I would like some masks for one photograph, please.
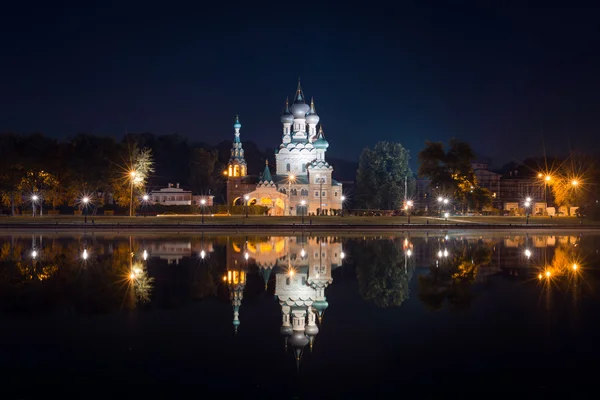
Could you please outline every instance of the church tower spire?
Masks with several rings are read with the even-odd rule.
[[[239,117],[240,116],[236,115],[236,119],[233,126],[235,131],[233,143],[228,164],[227,174],[228,178],[244,177],[247,173],[247,165],[244,156],[244,152],[240,138],[240,130],[242,125],[239,121]]]

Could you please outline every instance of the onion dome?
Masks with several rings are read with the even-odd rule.
[[[315,336],[318,334],[319,330],[317,326],[308,324],[305,328],[305,331],[306,335],[311,336]]]
[[[317,134],[317,139],[312,143],[315,149],[319,149],[326,150],[329,146],[329,144],[325,138],[323,132],[322,126],[320,126],[319,129],[318,136]]]
[[[309,342],[308,337],[301,331],[294,331],[289,339],[289,344],[292,346],[294,353],[297,362],[299,362],[304,348]]]
[[[292,326],[290,325],[286,325],[288,326],[281,326],[280,329],[280,334],[283,336],[291,336],[293,332]]]
[[[290,111],[289,106],[289,102],[287,98],[286,97],[285,109],[281,117],[281,122],[284,123],[290,123],[290,125],[293,121],[294,117]]]
[[[319,300],[313,302],[312,307],[315,309],[320,322],[322,322],[323,315],[329,304],[326,300]]]
[[[309,111],[307,115],[306,116],[306,122],[309,124],[315,125],[319,123],[320,118],[317,114],[314,105],[314,101],[315,100],[311,99],[311,103]]]
[[[306,103],[303,92],[301,86],[299,81],[294,101],[290,109],[294,117],[294,118],[301,119],[305,118],[306,115],[310,109],[309,105]]]
[[[239,117],[240,116],[236,115],[236,120],[234,124],[234,128],[236,129],[240,129],[241,127],[241,123],[239,121]]]

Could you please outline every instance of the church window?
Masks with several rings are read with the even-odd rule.
[[[302,172],[306,172],[306,166],[304,163],[302,166]]]
[[[338,192],[334,192],[334,197],[337,197],[338,196]]]
[[[315,197],[319,197],[319,191],[315,191],[314,196]]]
[[[290,163],[287,163],[286,166],[286,172],[290,172],[291,171],[291,167]]]
[[[324,190],[322,193],[322,197],[326,197],[326,193]]]
[[[301,196],[308,196],[308,190],[306,189],[302,189],[301,192]]]
[[[281,193],[286,194],[286,190],[287,189],[283,188],[281,189]]]
[[[297,196],[297,189],[292,189],[291,191],[291,195],[296,196]]]

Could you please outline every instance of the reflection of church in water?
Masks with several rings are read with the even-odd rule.
[[[342,265],[344,255],[341,241],[332,237],[303,237],[273,237],[261,240],[249,240],[230,238],[226,249],[227,271],[223,278],[228,287],[233,309],[233,325],[236,333],[240,324],[239,318],[247,276],[248,264],[255,264],[265,283],[265,290],[267,290],[271,275],[275,272],[275,295],[283,313],[280,331],[284,338],[285,348],[292,347],[297,362],[299,362],[304,349],[308,345],[312,348],[325,312],[329,304],[327,300],[325,290],[332,282],[332,270]]]

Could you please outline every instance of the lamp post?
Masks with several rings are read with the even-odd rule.
[[[133,215],[133,190],[134,182],[136,175],[136,171],[131,171],[130,174],[130,217],[134,216]]]
[[[83,209],[84,217],[84,223],[87,223],[87,209],[89,201],[89,197],[88,196],[84,196],[82,200],[83,204],[84,211]]]
[[[320,216],[321,215],[323,215],[322,202],[322,187],[325,178],[321,176],[317,176],[317,183],[319,183],[319,208],[318,208]]]
[[[36,211],[36,204],[39,198],[38,196],[34,194],[31,198],[32,202],[32,216],[35,217]]]
[[[202,222],[202,226],[204,223],[204,208],[206,203],[206,199],[202,199],[200,200],[201,208]]]
[[[344,203],[346,199],[345,196],[342,195],[341,198],[341,215],[343,218],[344,214]]]
[[[408,218],[408,224],[410,224],[410,215],[411,209],[413,206],[413,202],[412,200],[408,200],[406,203],[406,210]]]
[[[147,204],[149,200],[149,196],[148,194],[144,194],[142,198],[144,205],[143,203],[144,213],[144,217],[148,216],[147,215]]]
[[[292,174],[288,176],[288,203],[290,203],[286,206],[289,208],[289,215],[291,215],[291,209],[292,211],[291,202],[291,186],[292,182],[295,182],[295,176]]]
[[[301,215],[302,213],[302,224],[304,224],[304,218],[306,207],[306,200],[302,199],[304,200],[301,200],[302,211]]]
[[[525,208],[526,216],[526,224],[528,224],[529,214],[529,209],[531,205],[531,201],[532,201],[531,197],[527,197],[524,204]]]
[[[244,196],[245,204],[245,217],[248,218],[248,206],[249,196],[247,195]]]

